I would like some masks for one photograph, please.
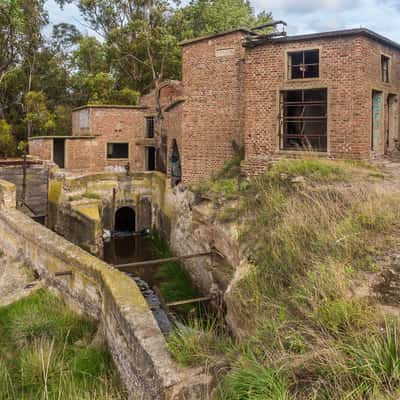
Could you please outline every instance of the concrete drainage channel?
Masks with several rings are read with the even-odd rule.
[[[186,316],[178,307],[192,305],[192,317],[193,311],[203,310],[202,317],[208,313],[206,303],[214,299],[210,296],[200,296],[194,288],[190,279],[178,263],[184,259],[189,259],[214,256],[214,252],[192,254],[181,257],[161,257],[154,245],[149,234],[131,234],[124,232],[116,232],[115,236],[105,241],[104,260],[115,268],[123,272],[136,282],[148,304],[163,334],[168,335],[172,329],[180,326]],[[167,263],[175,263],[176,275],[186,277],[185,282],[173,282],[176,278],[172,272],[168,274],[159,274],[160,270]],[[166,293],[169,303],[164,299],[163,286],[172,287],[174,293],[172,298]],[[180,294],[178,285],[185,285],[185,292]]]
[[[200,368],[194,369],[182,368],[173,361],[167,349],[165,339],[153,315],[138,286],[133,279],[128,279],[127,275],[119,271],[43,226],[37,223],[16,209],[16,193],[15,186],[5,181],[0,181],[0,234],[2,238],[0,249],[6,255],[20,254],[46,283],[58,291],[70,306],[99,321],[110,350],[121,377],[130,395],[130,399],[155,400],[207,400],[212,378]]]

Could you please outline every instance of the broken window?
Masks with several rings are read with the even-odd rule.
[[[127,143],[107,143],[107,158],[110,159],[128,159],[129,155],[129,144]]]
[[[315,78],[319,77],[319,50],[308,50],[306,51],[292,52],[288,53],[288,75],[289,79],[296,79]]]
[[[390,61],[389,57],[382,55],[381,58],[381,64],[382,80],[383,82],[388,83],[389,81],[389,69]]]
[[[154,117],[152,116],[150,117],[146,117],[146,138],[154,138]]]
[[[311,89],[309,90],[292,90],[281,92],[281,110],[282,114],[281,139],[281,148],[288,150],[307,150],[311,149],[319,151],[327,151],[327,89]]]

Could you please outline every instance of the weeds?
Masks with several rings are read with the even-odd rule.
[[[177,330],[170,334],[168,338],[168,347],[173,357],[181,364],[187,366],[191,366],[206,365],[209,361],[221,356],[228,351],[232,344],[218,320],[214,318],[209,318],[201,320],[197,319],[192,319],[186,327]]]
[[[26,400],[36,398],[52,400],[68,400],[83,399],[108,400],[125,398],[124,393],[118,389],[117,381],[109,352],[104,348],[92,349],[88,347],[94,337],[96,326],[91,322],[73,313],[66,308],[62,301],[47,291],[41,289],[26,298],[6,307],[0,308],[0,330],[2,334],[0,338],[0,400]]]
[[[241,246],[246,249],[252,265],[249,273],[232,289],[231,296],[235,298],[235,316],[247,329],[248,337],[223,350],[231,366],[223,383],[221,398],[230,400],[287,399],[311,400],[346,399],[361,400],[390,399],[399,394],[400,380],[399,347],[397,327],[392,325],[381,331],[382,317],[373,303],[352,297],[352,283],[362,272],[377,272],[376,257],[396,245],[400,223],[400,196],[395,193],[372,193],[365,184],[372,178],[385,178],[385,173],[362,163],[323,161],[316,159],[276,162],[263,176],[240,181],[238,172],[231,174],[225,170],[214,178],[200,185],[198,189],[208,193],[207,197],[213,200],[220,221],[234,221],[240,231]],[[171,350],[180,362],[195,363],[205,359],[216,340],[200,342],[200,336],[181,333],[172,338]],[[235,204],[241,205],[233,211]]]

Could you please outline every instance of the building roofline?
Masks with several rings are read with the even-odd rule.
[[[282,37],[277,37],[273,38],[266,36],[260,36],[251,38],[246,42],[244,43],[244,47],[254,47],[266,44],[274,43],[289,42],[303,41],[317,39],[331,38],[335,38],[353,36],[365,36],[393,48],[400,50],[400,44],[377,33],[373,31],[366,28],[359,28],[353,29],[341,30],[326,32],[297,35]]]
[[[191,39],[184,40],[178,43],[179,46],[183,46],[195,43],[200,41],[207,40],[227,35],[238,32],[242,32],[251,35],[257,35],[256,33],[248,28],[243,27],[239,27],[234,29],[217,33],[207,35]]]
[[[88,104],[90,105],[86,105],[74,108],[72,111],[77,111],[89,108],[96,108],[115,109],[137,109],[139,110],[146,109],[150,108],[148,106],[140,105],[131,106],[129,105],[94,105]]]
[[[82,139],[90,140],[94,139],[100,135],[75,135],[77,136],[71,135],[63,135],[65,136],[58,135],[60,136],[55,135],[51,135],[49,136],[32,136],[28,138],[28,141],[35,140],[41,140],[60,139],[73,139],[71,140]]]
[[[164,107],[163,110],[165,112],[167,112],[174,108],[176,106],[186,101],[186,98],[184,97],[179,97],[177,98],[169,104]]]

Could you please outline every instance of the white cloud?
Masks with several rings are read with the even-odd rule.
[[[280,10],[285,12],[289,12],[293,14],[297,13],[302,14],[309,13],[313,13],[317,10],[322,11],[335,11],[345,9],[352,9],[360,5],[361,0],[321,0],[317,1],[313,0],[283,0],[271,2],[267,2],[260,0],[256,0],[255,2],[256,7],[264,7],[268,9],[275,10]]]

